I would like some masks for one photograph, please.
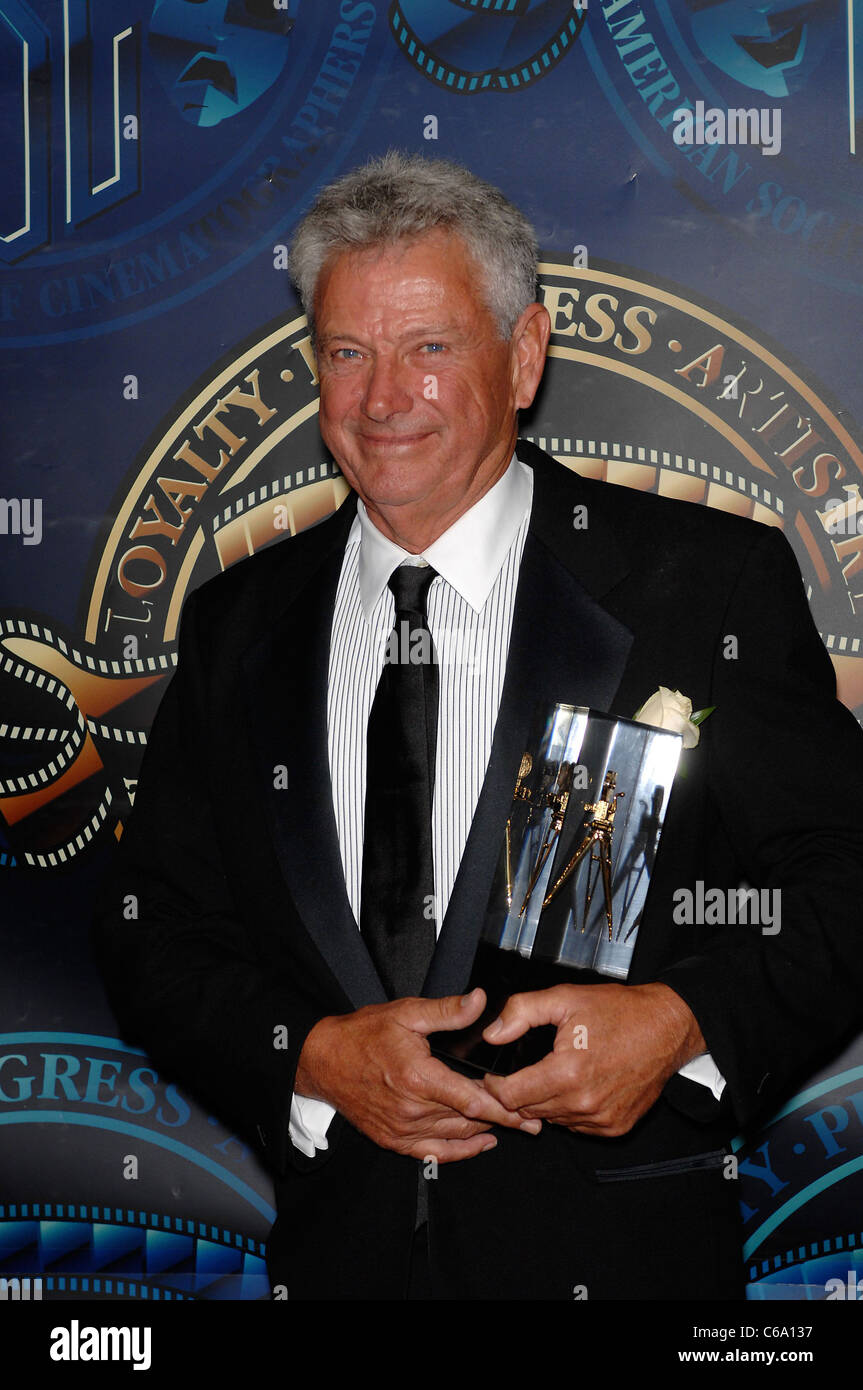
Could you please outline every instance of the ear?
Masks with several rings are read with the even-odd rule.
[[[516,409],[527,408],[533,401],[543,373],[550,334],[550,317],[544,305],[538,302],[530,305],[523,311],[516,324],[511,338],[513,353],[513,379]]]

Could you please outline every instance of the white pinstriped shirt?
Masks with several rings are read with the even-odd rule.
[[[411,556],[389,540],[370,522],[362,502],[348,540],[335,605],[329,668],[328,739],[335,816],[349,902],[359,922],[366,773],[366,733],[369,714],[384,662],[386,643],[395,621],[394,600],[387,581],[401,563],[431,563],[438,572],[427,593],[428,622],[439,663],[439,709],[432,840],[438,931],[445,914],[487,768],[504,679],[519,568],[529,520],[533,484],[531,471],[516,460],[494,487],[421,556]]]
[[[360,911],[366,771],[366,735],[368,719],[395,618],[394,599],[387,582],[400,563],[431,564],[438,572],[427,593],[428,623],[439,662],[439,714],[432,829],[437,931],[443,921],[486,773],[504,681],[519,570],[529,523],[533,489],[533,472],[514,457],[503,477],[420,556],[410,555],[382,534],[369,518],[361,500],[347,542],[334,605],[328,679],[328,749],[336,825],[348,899],[358,924]],[[291,1141],[309,1156],[327,1145],[326,1130],[335,1111],[327,1102],[293,1095],[290,1122]],[[711,1084],[702,1074],[693,1078]]]

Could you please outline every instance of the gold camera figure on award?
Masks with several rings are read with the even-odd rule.
[[[581,928],[584,932],[598,876],[602,879],[609,941],[613,941],[612,844],[617,803],[626,793],[616,791],[616,771],[607,769],[600,798],[584,805],[586,819],[582,838],[575,852],[543,899],[544,910],[589,853],[589,865],[584,909]],[[562,764],[558,775],[556,791],[541,792],[536,803],[523,783],[532,770],[533,760],[528,752],[522,758],[513,795],[513,801],[523,800],[529,803],[528,824],[535,811],[551,810],[552,816],[541,844],[519,913],[523,918],[545,864],[556,845],[563,826],[571,792],[575,767],[569,763]],[[507,905],[512,905],[513,881],[511,855],[511,817],[506,828]]]

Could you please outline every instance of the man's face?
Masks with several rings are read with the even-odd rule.
[[[500,476],[509,461],[516,438],[516,409],[530,403],[541,375],[544,350],[521,325],[545,313],[535,305],[524,312],[510,340],[500,339],[494,318],[481,299],[478,270],[461,239],[441,230],[382,250],[343,253],[322,273],[316,298],[317,350],[321,385],[320,426],[323,438],[347,479],[373,512],[383,512],[397,532],[399,516],[438,516],[449,523]]]

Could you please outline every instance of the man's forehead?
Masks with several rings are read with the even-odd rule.
[[[335,250],[323,265],[318,282],[318,297],[322,296],[328,283],[334,276],[356,278],[359,283],[364,275],[382,270],[384,278],[404,273],[406,262],[417,267],[418,274],[431,278],[436,276],[450,280],[457,277],[465,281],[465,287],[477,295],[481,269],[461,236],[444,228],[434,228],[425,233],[357,248],[351,247]]]
[[[453,327],[477,315],[484,317],[488,314],[479,268],[461,238],[432,232],[418,238],[367,248],[346,250],[333,256],[326,264],[319,279],[316,297],[316,317],[320,329],[339,330],[334,319],[349,318],[358,311],[369,318],[400,317],[407,327]]]
[[[381,259],[397,260],[414,252],[435,254],[440,253],[450,257],[463,255],[466,260],[473,261],[473,257],[465,239],[457,230],[446,225],[438,225],[421,232],[415,232],[396,237],[389,237],[365,246],[354,247],[348,246],[335,250],[326,264],[327,268],[333,268],[339,261],[360,259],[370,261]]]

